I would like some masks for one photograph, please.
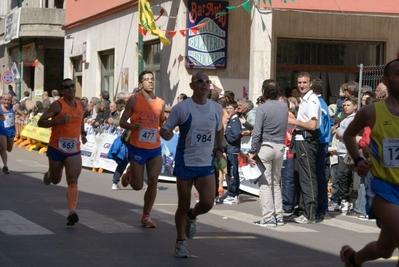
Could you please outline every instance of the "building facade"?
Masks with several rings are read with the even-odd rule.
[[[64,0],[5,0],[0,2],[0,63],[2,72],[16,68],[21,78],[11,83],[19,98],[24,91],[34,91],[39,99],[42,92],[57,89],[63,76],[64,46],[64,32],[61,28],[65,21],[65,17]],[[8,85],[2,82],[0,88],[4,92],[8,92]]]
[[[237,98],[247,97],[254,101],[261,93],[262,81],[271,78],[276,79],[283,88],[296,86],[296,75],[301,71],[307,71],[324,81],[324,97],[338,95],[339,85],[347,81],[359,79],[359,65],[382,65],[399,55],[399,8],[395,0],[386,0],[382,6],[375,0],[350,1],[342,0],[298,0],[294,2],[272,1],[272,8],[267,1],[248,1],[242,0],[220,1],[198,1],[190,0],[176,1],[154,0],[149,1],[153,9],[155,18],[160,18],[159,28],[171,41],[171,45],[163,45],[156,36],[149,35],[143,36],[143,47],[141,51],[138,29],[138,1],[120,0],[107,1],[75,0],[10,0],[6,6],[0,4],[0,15],[4,18],[0,22],[0,60],[4,70],[10,68],[10,63],[17,62],[22,46],[34,43],[38,59],[31,64],[36,66],[23,66],[22,92],[26,88],[52,90],[63,76],[74,78],[77,88],[77,95],[91,97],[99,95],[101,91],[109,91],[113,99],[119,92],[132,91],[138,84],[139,61],[142,55],[144,68],[154,71],[156,79],[156,94],[164,98],[169,105],[176,103],[176,96],[181,93],[192,94],[189,85],[191,74],[203,69],[210,77],[214,88],[233,91]],[[19,37],[6,42],[6,15],[21,9]],[[210,59],[215,61],[210,65],[205,65]],[[61,70],[61,74],[51,73]],[[202,20],[194,20],[202,16]]]
[[[299,0],[292,2],[273,1],[273,7],[268,6],[268,2],[239,0],[223,1],[175,1],[153,0],[149,2],[155,11],[159,6],[166,12],[161,16],[168,19],[159,27],[171,41],[170,45],[162,45],[156,36],[144,35],[144,51],[139,50],[138,25],[138,2],[122,0],[106,1],[66,0],[65,33],[64,66],[64,75],[74,79],[82,95],[90,97],[99,95],[102,90],[109,91],[112,97],[123,91],[132,91],[138,84],[138,70],[139,56],[143,56],[144,68],[154,71],[156,78],[156,93],[172,106],[176,101],[176,96],[181,93],[192,94],[189,85],[191,75],[197,71],[202,70],[209,74],[215,88],[233,91],[238,99],[247,96],[254,101],[261,93],[261,87],[263,80],[271,78],[278,80],[282,88],[295,86],[297,72],[306,71],[324,80],[324,96],[338,95],[339,85],[350,80],[357,80],[359,75],[359,64],[370,65],[382,65],[398,56],[399,48],[399,8],[394,0],[386,0],[382,6],[374,0],[353,1],[337,0]],[[205,44],[222,49],[218,55],[223,54],[225,66],[212,68],[208,66],[197,68],[187,65],[191,49],[195,42],[200,42],[199,51]],[[212,40],[203,34],[206,28],[191,26],[195,15],[208,16],[210,21],[216,21],[225,16],[227,23],[225,33],[217,35],[214,30]],[[220,13],[208,7],[217,7],[219,2],[228,7]],[[159,16],[158,12],[154,12],[155,17]],[[201,38],[190,38],[197,35]]]

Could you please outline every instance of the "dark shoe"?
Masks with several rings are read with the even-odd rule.
[[[69,214],[68,218],[67,216],[67,221],[66,225],[71,226],[75,225],[75,222],[76,224],[79,220],[79,218],[77,214],[76,213],[76,212]]]
[[[332,218],[330,214],[328,213],[318,213],[320,214],[316,214],[316,221],[330,220]]]
[[[354,216],[358,217],[359,215],[363,215],[361,213],[356,211],[353,209],[349,210],[346,214],[346,216]]]
[[[7,166],[4,166],[2,170],[3,170],[3,171],[7,176],[9,173],[9,171]]]
[[[48,177],[48,172],[46,172],[43,177],[43,181],[46,186],[50,185],[51,183],[51,182]]]

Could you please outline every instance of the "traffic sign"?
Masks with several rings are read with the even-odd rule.
[[[4,71],[1,76],[1,79],[4,84],[11,84],[13,81],[13,76],[12,72],[7,70],[8,71]]]

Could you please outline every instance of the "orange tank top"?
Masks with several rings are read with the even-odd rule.
[[[83,118],[83,107],[79,101],[75,100],[76,108],[72,107],[65,102],[62,98],[57,100],[61,106],[61,112],[51,118],[54,120],[64,116],[66,114],[70,116],[70,120],[68,124],[61,124],[53,126],[51,130],[51,135],[49,145],[50,146],[64,153],[70,154],[75,153],[80,151],[80,142],[79,138],[81,133],[81,129]]]
[[[140,93],[135,96],[136,98],[136,103],[129,121],[133,124],[139,122],[143,127],[140,131],[132,130],[131,135],[130,143],[135,147],[145,149],[153,149],[157,148],[161,146],[159,128],[161,116],[162,108],[162,100],[157,97],[154,101],[148,102],[141,93]]]

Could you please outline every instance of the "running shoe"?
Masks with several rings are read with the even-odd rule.
[[[175,257],[180,258],[199,258],[196,256],[192,255],[188,252],[187,247],[186,241],[177,241],[175,245]]]
[[[278,215],[275,217],[277,226],[284,226],[285,222],[284,224],[284,219],[283,215],[279,214],[281,215]]]
[[[43,181],[46,186],[50,185],[51,183],[51,182],[48,177],[48,172],[46,172],[43,177]]]
[[[277,227],[276,220],[273,216],[270,220],[266,221],[262,220],[264,219],[257,221],[255,221],[254,224],[261,227],[276,227],[276,225]]]
[[[121,183],[123,187],[127,187],[129,184],[128,178],[127,177],[127,173],[124,173],[121,178]]]
[[[352,255],[353,255],[356,253],[350,246],[346,245],[344,245],[341,249],[340,253],[340,257],[341,261],[345,264],[345,267],[349,267],[362,266],[360,265],[354,265],[352,264],[350,259]]]
[[[303,215],[300,216],[294,219],[295,222],[301,224],[308,224],[315,223],[315,220],[310,220]]]
[[[142,227],[151,228],[156,228],[156,224],[151,220],[150,216],[145,216],[147,217],[143,217],[141,220]]]
[[[363,215],[359,215],[358,218],[360,220],[366,221],[369,220],[369,216],[366,214],[361,214]]]
[[[76,224],[79,220],[79,218],[77,214],[75,213],[77,212],[72,212],[74,213],[70,213],[67,218],[67,222],[66,225],[71,226],[75,225],[75,222]]]
[[[228,197],[223,200],[223,204],[234,205],[235,205],[239,204],[239,200],[238,196],[232,197],[230,196]]]
[[[4,166],[2,170],[7,176],[9,174],[9,170],[7,166]]]
[[[119,190],[120,188],[118,184],[117,183],[113,183],[112,188],[112,190]]]
[[[187,219],[185,233],[187,237],[187,238],[191,239],[195,236],[196,232],[196,218],[194,219],[190,219],[187,213]],[[188,213],[192,210],[191,208]]]

